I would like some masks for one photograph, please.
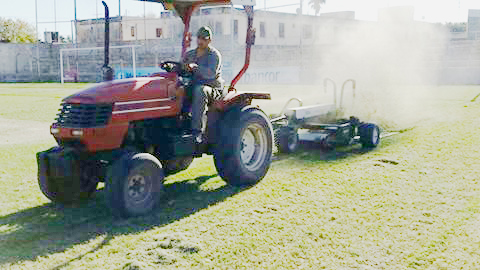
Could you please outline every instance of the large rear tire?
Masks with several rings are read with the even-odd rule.
[[[126,153],[119,159],[112,164],[107,173],[105,190],[106,194],[106,201],[113,215],[119,217],[127,218],[127,217],[143,215],[154,209],[163,193],[162,183],[164,176],[163,170],[160,162],[153,156],[147,153]]]
[[[271,124],[266,115],[259,109],[252,107],[245,107],[243,109],[229,112],[221,123],[220,135],[220,141],[214,153],[214,159],[215,165],[220,176],[228,183],[237,186],[253,185],[263,179],[267,172],[271,164],[272,150],[273,132]]]

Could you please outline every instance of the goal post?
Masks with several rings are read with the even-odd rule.
[[[75,64],[77,68],[75,68],[75,72],[78,72],[78,54],[80,52],[89,52],[100,51],[106,49],[103,47],[92,47],[88,48],[79,48],[61,49],[60,52],[60,57],[59,61],[60,61],[61,84],[64,84],[65,80],[65,68],[64,57],[66,53],[70,53],[73,52],[76,54],[74,58]],[[136,49],[134,48],[139,47],[143,45],[124,45],[122,46],[112,46],[109,48],[114,49],[122,49],[129,48],[131,52],[131,57],[133,72],[133,76],[135,79],[136,75]],[[103,67],[103,58],[101,62],[102,64]],[[67,65],[71,64],[67,61]]]

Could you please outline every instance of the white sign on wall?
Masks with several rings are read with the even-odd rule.
[[[252,6],[256,5],[256,0],[231,0],[231,2],[235,5],[241,5]]]
[[[272,67],[268,68],[249,68],[240,81],[240,83],[249,84],[292,84],[300,82],[300,67]]]

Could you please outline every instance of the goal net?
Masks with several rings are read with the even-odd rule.
[[[94,47],[90,48],[80,48],[64,49],[60,50],[60,62],[61,82],[99,82],[103,81],[103,75],[102,68],[104,64],[104,47]],[[160,69],[150,68],[153,70],[142,70],[146,68],[137,66],[137,52],[143,46],[135,45],[127,45],[123,46],[110,46],[110,65],[114,70],[114,79],[130,78],[145,75],[160,71]]]

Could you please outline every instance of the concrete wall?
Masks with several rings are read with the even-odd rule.
[[[394,83],[402,81],[459,84],[480,84],[480,41],[462,39],[458,40],[448,39],[439,25],[412,21],[401,22],[389,20],[377,23],[327,17],[305,16],[301,19],[299,15],[256,11],[255,24],[257,38],[252,53],[250,69],[244,79],[243,83],[322,83],[323,78],[344,75],[351,77],[381,76],[388,77],[395,73]],[[163,60],[179,60],[182,28],[182,21],[166,12],[158,25],[150,21],[148,29],[135,28],[133,38],[130,27],[144,25],[144,21],[124,17],[116,18],[112,23],[112,46],[125,45],[136,45],[136,56],[135,60],[139,75],[154,71]],[[0,81],[60,81],[60,49],[71,48],[72,44],[40,44],[37,50],[36,45],[0,43],[0,56],[4,65],[0,65]],[[194,33],[201,25],[208,25],[215,30],[213,44],[222,52],[224,77],[229,81],[243,65],[246,27],[246,17],[241,11],[226,9],[202,10],[192,18],[191,29]],[[87,50],[77,52],[65,52],[63,65],[66,81],[97,81],[102,80],[103,50]],[[89,21],[78,22],[79,32],[90,34],[79,35],[80,48],[103,47],[103,25]],[[133,72],[132,50],[128,48],[117,49],[111,48],[111,65],[124,76]],[[162,37],[156,37],[156,30],[162,27]],[[283,23],[283,38],[279,29]],[[261,35],[261,28],[265,29],[265,36]],[[424,74],[432,76],[425,81]]]
[[[448,84],[480,84],[480,40],[463,40],[449,43],[446,54],[443,60],[442,67],[441,83]]]
[[[2,59],[2,65],[0,65],[0,81],[5,82],[21,82],[44,81],[56,81],[59,77],[58,69],[59,63],[58,59],[59,55],[57,48],[47,45],[40,44],[38,47],[34,44],[14,44],[0,43],[0,59]]]

